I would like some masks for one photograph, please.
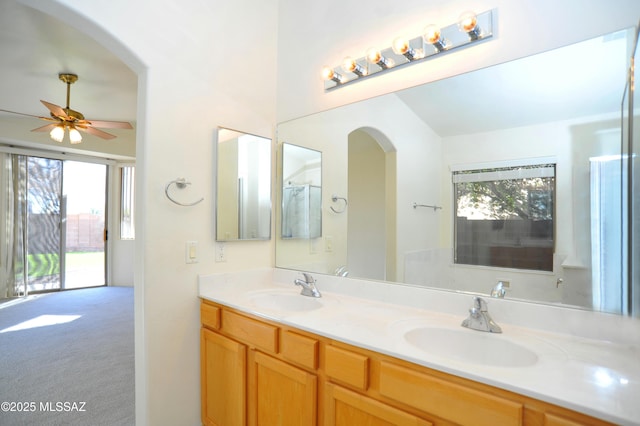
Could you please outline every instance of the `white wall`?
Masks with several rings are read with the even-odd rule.
[[[583,0],[518,0],[401,0],[397,1],[373,0],[363,3],[355,1],[329,0],[320,2],[309,0],[281,0],[279,20],[278,121],[284,121],[366,98],[496,64],[570,44],[637,24],[640,16],[640,3],[635,0],[592,0],[587,3]],[[409,66],[325,93],[320,75],[321,68],[326,65],[337,67],[345,56],[362,57],[367,48],[373,46],[388,47],[396,36],[417,36],[428,23],[453,24],[461,12],[468,10],[480,12],[497,8],[497,21],[494,25],[494,36],[490,41],[431,60]],[[311,52],[301,61],[300,52]]]
[[[200,424],[197,274],[272,265],[273,242],[227,243],[227,264],[214,263],[212,179],[213,173],[213,133],[219,125],[269,137],[275,123],[391,91],[563,45],[636,24],[640,11],[640,1],[624,0],[590,0],[586,9],[584,0],[525,0],[438,0],[371,0],[364,5],[359,1],[271,0],[134,2],[127,0],[91,2],[80,0],[22,0],[84,31],[125,60],[139,75],[139,103],[136,153],[138,162],[136,268],[136,382],[138,425],[195,425]],[[465,9],[483,10],[498,7],[499,21],[495,39],[472,49],[397,71],[325,95],[318,74],[323,64],[338,64],[346,54],[357,56],[372,44],[387,44],[397,33],[419,34],[425,15],[434,21],[452,22]],[[165,183],[180,176],[192,181],[189,195],[204,196],[206,201],[193,208],[178,207],[165,199],[163,192]],[[200,264],[184,264],[184,245],[186,240],[199,240]]]
[[[277,2],[244,0],[231,2],[217,1],[206,2],[186,1],[133,2],[126,0],[87,2],[81,0],[33,1],[26,2],[85,32],[113,51],[139,74],[137,145],[137,223],[135,292],[136,326],[136,385],[138,424],[163,425],[200,425],[199,370],[199,322],[197,274],[272,265],[272,245],[268,242],[226,243],[227,263],[214,263],[213,140],[217,125],[271,137],[275,120],[275,76]],[[187,199],[204,196],[205,201],[192,208],[179,207],[164,197],[164,184],[178,177],[185,177],[193,183],[181,195]],[[185,243],[197,239],[200,263],[185,265]]]

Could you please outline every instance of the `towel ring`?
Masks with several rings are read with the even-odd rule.
[[[191,182],[187,182],[185,178],[179,178],[169,182],[165,187],[165,194],[168,199],[172,202],[178,205],[187,207],[196,205],[204,200],[204,198],[200,198],[200,199],[194,202],[190,203],[183,203],[176,200],[171,197],[169,193],[169,189],[171,185],[175,185],[179,189],[183,189],[187,187],[185,186],[191,185]]]
[[[348,205],[347,199],[343,197],[339,197],[336,195],[332,195],[331,200],[334,202],[338,202],[336,201],[340,200],[344,201],[344,205],[342,209],[341,210],[337,210],[332,207],[334,206],[330,206],[330,209],[334,212],[339,214],[344,212],[346,209]]]

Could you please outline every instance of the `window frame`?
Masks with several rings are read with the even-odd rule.
[[[524,272],[545,273],[552,273],[555,268],[554,259],[557,242],[556,235],[557,219],[557,169],[558,163],[554,157],[544,157],[540,158],[522,159],[511,161],[451,166],[452,196],[452,213],[453,227],[452,243],[452,262],[454,266],[508,269]],[[551,178],[551,197],[550,202],[551,228],[548,233],[551,241],[549,245],[541,246],[547,250],[551,248],[551,252],[543,257],[541,261],[541,266],[533,267],[520,265],[515,261],[516,265],[497,264],[491,257],[484,261],[478,258],[474,259],[475,263],[470,263],[468,259],[460,260],[458,211],[459,195],[459,189],[458,184],[473,182],[494,182],[500,180],[522,180],[535,177],[546,178]],[[537,247],[531,244],[525,244],[521,246],[513,246],[521,249]],[[530,238],[532,234],[518,234],[515,238]],[[528,200],[531,194],[527,193]]]

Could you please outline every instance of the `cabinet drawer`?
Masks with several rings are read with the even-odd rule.
[[[222,314],[222,330],[227,333],[238,339],[256,347],[276,354],[278,350],[278,327],[273,326],[223,309]]]
[[[423,411],[454,422],[460,424],[472,424],[476,426],[512,425],[517,426],[522,424],[523,414],[523,405],[519,403],[442,380],[435,377],[383,361],[380,365],[380,374],[379,383],[381,395],[403,403]]]
[[[200,309],[201,313],[201,323],[205,326],[214,329],[219,329],[220,325],[220,313],[221,309],[215,306],[210,305],[202,301]]]
[[[328,376],[340,382],[350,385],[359,389],[366,390],[368,387],[368,374],[369,360],[367,356],[336,347],[327,345],[325,349],[325,371]]]
[[[549,413],[545,413],[544,418],[544,426],[579,426],[583,424],[579,422],[568,419]]]
[[[285,359],[299,364],[302,366],[312,369],[316,369],[318,365],[318,340],[298,334],[284,329],[281,334],[280,349],[281,353]]]

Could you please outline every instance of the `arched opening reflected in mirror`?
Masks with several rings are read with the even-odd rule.
[[[382,134],[371,128],[356,129],[348,135],[348,184],[347,245],[347,265],[337,267],[353,276],[370,279],[395,281],[395,258],[396,232],[395,211],[393,199],[395,194],[395,150],[392,143]]]

